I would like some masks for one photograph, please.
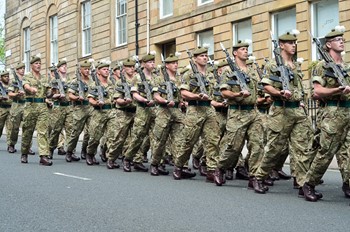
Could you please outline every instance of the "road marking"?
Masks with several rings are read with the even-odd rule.
[[[71,175],[66,174],[57,172],[56,172],[52,174],[57,175],[67,177],[78,179],[88,181],[93,179],[82,177]]]

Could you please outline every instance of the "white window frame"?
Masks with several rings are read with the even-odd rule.
[[[84,1],[86,2],[82,2],[81,8],[82,16],[82,56],[86,56],[91,55],[92,45],[91,26],[91,1]]]
[[[127,44],[127,0],[116,0],[116,38],[116,46],[121,46]],[[119,8],[121,4],[119,3],[125,3],[122,5],[125,5],[125,12],[124,12],[121,14],[119,14],[120,10]],[[122,23],[125,22],[124,25],[120,26],[121,22]],[[122,32],[122,36],[121,34]]]
[[[26,72],[30,71],[30,62],[31,56],[30,39],[30,27],[25,27],[27,28],[23,28],[23,50],[24,54],[23,54],[25,66],[25,70]]]
[[[203,44],[200,44],[200,36],[204,34],[205,33],[211,32],[212,36],[212,39],[213,43],[208,45],[210,45],[210,47],[208,49],[208,56],[211,56],[211,59],[214,59],[214,39],[213,30],[211,29],[212,30],[208,30],[200,32],[197,33],[197,46],[203,46]]]
[[[233,37],[233,45],[237,43],[238,43],[239,40],[246,41],[244,40],[248,39],[252,41],[253,41],[252,32],[252,21],[251,19],[247,19],[247,20],[240,21],[235,23],[233,23],[233,31],[232,29],[233,34],[232,39]],[[250,28],[251,30],[250,37],[246,38],[238,38],[239,31],[238,26],[240,23],[244,23],[245,22],[250,22]],[[248,52],[251,53],[253,52],[253,42],[248,48]]]
[[[50,23],[50,65],[53,63],[58,63],[58,19],[57,15],[53,15],[49,17]]]
[[[197,4],[199,5],[197,6],[200,6],[211,3],[215,0],[198,0]]]
[[[171,13],[166,15],[164,15],[164,1],[168,1],[166,0],[159,0],[160,17],[160,19],[161,19],[172,16],[173,14],[173,0],[171,0],[172,6]]]
[[[313,2],[311,5],[310,14],[311,12],[311,34],[316,37],[322,40],[324,39],[323,35],[321,36],[317,35],[315,26],[316,22],[315,23],[316,11],[316,5],[320,3],[322,1],[316,1],[318,2]],[[312,61],[318,60],[318,52],[316,46],[316,45],[312,40],[311,42],[311,49]],[[337,22],[333,25],[339,25],[339,1],[335,1],[338,3],[338,13],[337,11],[338,17],[338,22]]]

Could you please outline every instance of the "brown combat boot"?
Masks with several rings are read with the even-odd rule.
[[[251,183],[255,192],[261,194],[265,194],[266,192],[266,190],[265,190],[263,185],[262,180],[258,180],[256,177],[252,177]]]
[[[21,157],[21,163],[28,163],[28,155],[26,154],[22,154]]]
[[[302,190],[304,194],[305,200],[313,202],[316,202],[318,199],[316,195],[315,194],[314,186],[309,185],[311,184],[305,183],[302,188]]]
[[[180,167],[174,166],[173,174],[173,178],[176,180],[180,180],[182,177],[182,167]]]
[[[151,164],[150,167],[150,174],[153,176],[159,176],[158,167],[158,165],[155,165]]]
[[[222,186],[222,185],[224,182],[224,170],[217,168],[216,167],[214,174],[214,181],[217,186]]]
[[[123,168],[124,172],[131,172],[131,161],[130,161],[125,158],[123,160]]]
[[[226,171],[226,175],[225,176],[226,180],[233,180],[233,168],[228,168]]]
[[[15,145],[9,145],[7,149],[9,153],[15,153],[17,151],[14,146]]]
[[[39,164],[45,166],[50,166],[53,164],[51,163],[53,162],[49,161],[48,156],[40,156],[40,159]]]

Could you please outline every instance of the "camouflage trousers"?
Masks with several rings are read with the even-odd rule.
[[[11,128],[10,115],[10,108],[3,108],[0,104],[0,128],[1,132],[0,137],[1,137],[4,127],[6,126],[7,142],[8,145],[9,143],[9,137]],[[3,106],[6,107],[8,106]]]
[[[89,139],[87,149],[87,153],[91,155],[95,155],[96,153],[101,139],[104,134],[105,133],[112,137],[115,137],[114,133],[116,133],[114,126],[116,125],[117,118],[116,117],[116,110],[114,109],[94,109],[92,112],[91,116],[91,120],[89,126]]]
[[[56,106],[51,110],[50,121],[51,126],[50,129],[51,129],[49,133],[49,147],[52,152],[55,148],[62,146],[62,142],[64,145],[64,135],[63,130],[68,134],[72,133],[73,122],[73,118],[72,114],[73,114],[71,106]],[[61,145],[59,146],[59,141],[61,138]]]
[[[89,126],[93,109],[93,107],[89,105],[78,105],[72,107],[72,129],[70,133],[67,133],[67,151],[72,153],[75,149],[79,140],[80,133],[81,134],[84,130],[84,135],[83,139],[82,150],[86,151],[87,146],[89,139]]]
[[[45,103],[36,103],[26,102],[24,109],[23,115],[22,134],[22,139],[21,150],[22,154],[28,154],[30,147],[31,147],[34,130],[36,129],[37,133],[37,140],[38,146],[39,156],[48,156],[49,154],[48,130],[49,126],[49,111]]]
[[[155,108],[153,107],[145,107],[138,105],[136,109],[136,114],[134,118],[134,123],[131,132],[132,133],[131,138],[128,149],[124,152],[125,159],[132,161],[132,160],[137,163],[142,163],[142,156],[136,156],[147,134],[150,136],[150,143],[154,142],[152,136],[151,132],[154,125],[155,115]]]
[[[23,103],[19,103],[13,102],[10,110],[10,114],[9,119],[11,123],[10,124],[8,136],[7,135],[8,145],[16,146],[15,145],[17,144],[20,127],[21,124],[23,119],[23,113],[25,104]]]
[[[111,123],[107,126],[111,128],[111,130],[107,130],[107,133],[105,133],[106,137],[107,154],[105,155],[107,156],[109,160],[111,160],[115,161],[123,152],[123,148],[133,124],[135,113],[136,112],[129,112],[125,110],[114,109],[112,110],[116,112],[115,113],[116,120],[111,121]]]
[[[225,135],[220,144],[220,157],[218,163],[218,167],[221,169],[226,169],[236,165],[240,155],[247,139],[247,145],[250,155],[248,161],[249,171],[250,175],[254,175],[259,165],[260,161],[262,157],[264,144],[263,123],[259,113],[255,109],[251,110],[242,110],[230,109],[228,115]]]
[[[338,107],[334,106],[323,107],[319,126],[320,130],[320,137],[319,146],[317,150],[317,153],[311,164],[310,168],[307,173],[304,181],[314,186],[317,185],[329,166],[335,154],[337,159],[340,170],[341,170],[343,182],[349,183],[350,176],[349,175],[349,158],[350,136],[350,116],[349,118],[350,108]]]
[[[263,158],[255,176],[259,179],[265,179],[273,168],[276,167],[276,162],[280,157],[281,153],[285,148],[289,141],[289,155],[294,158],[295,175],[298,184],[301,185],[312,160],[314,157],[314,152],[311,151],[313,134],[313,131],[311,127],[311,123],[305,114],[302,108],[293,108],[281,107],[277,107],[272,107],[268,120],[266,124],[267,128],[267,144],[265,145]]]
[[[155,123],[154,127],[152,131],[154,141],[151,148],[152,152],[152,159],[151,163],[154,165],[159,165],[166,152],[166,144],[169,148],[170,155],[178,154],[177,146],[180,142],[178,141],[179,137],[178,136],[181,132],[184,126],[184,115],[180,109],[176,108],[159,107],[156,114]]]
[[[189,159],[195,144],[201,135],[203,141],[204,151],[206,155],[206,162],[208,171],[214,170],[217,166],[217,160],[219,153],[220,129],[216,117],[216,113],[214,109],[210,106],[188,106],[184,122],[184,128],[180,134],[179,142],[180,141],[178,153],[175,158],[175,165],[178,167],[182,167],[186,164]]]

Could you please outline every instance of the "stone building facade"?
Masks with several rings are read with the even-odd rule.
[[[188,64],[186,49],[192,50],[199,45],[209,45],[209,53],[213,59],[218,60],[224,58],[224,54],[221,50],[220,41],[230,50],[232,45],[239,40],[249,39],[253,41],[250,50],[257,59],[258,63],[262,63],[265,57],[272,57],[271,31],[276,39],[278,35],[295,28],[300,31],[298,43],[298,56],[303,57],[305,61],[302,65],[305,76],[305,85],[308,86],[308,80],[309,76],[308,67],[311,61],[317,59],[316,51],[308,32],[311,32],[314,36],[321,37],[332,28],[337,25],[344,25],[348,30],[345,34],[345,38],[350,38],[350,5],[348,0],[323,0],[319,1],[291,0],[174,0],[15,0],[7,0],[5,20],[6,26],[5,49],[7,53],[6,62],[8,66],[24,60],[28,62],[30,55],[41,54],[45,70],[51,65],[66,56],[68,63],[69,73],[74,74],[76,61],[92,58],[96,60],[104,59],[117,60],[122,60],[137,54],[142,55],[153,49],[158,53],[156,62],[160,62],[160,53],[167,55],[176,51],[182,52],[180,59],[180,67]],[[345,60],[350,61],[350,56],[347,52]],[[347,45],[346,52],[350,49]]]

